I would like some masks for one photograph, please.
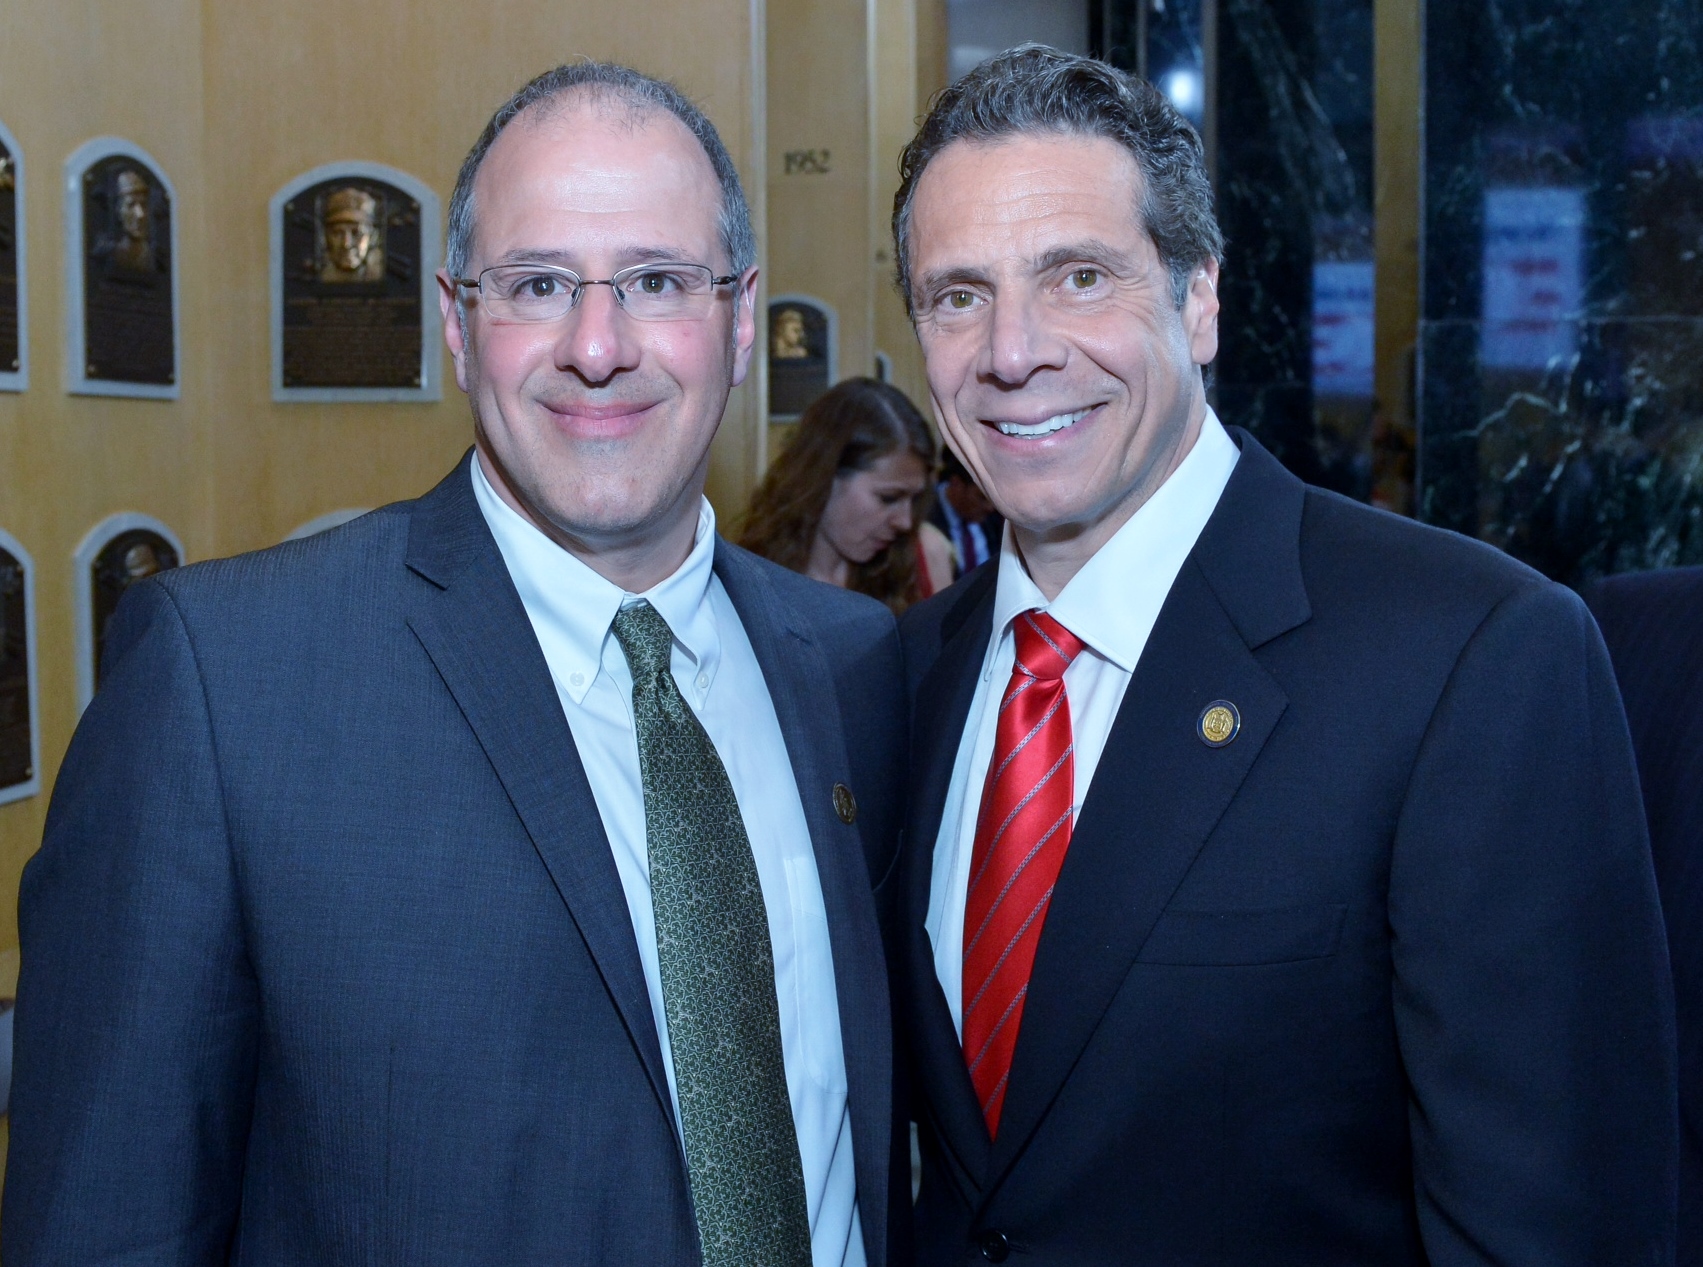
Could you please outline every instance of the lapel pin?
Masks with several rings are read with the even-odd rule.
[[[841,821],[848,825],[854,824],[857,814],[857,803],[851,791],[844,783],[836,783],[832,790],[833,805]]]
[[[1239,713],[1234,704],[1227,700],[1217,700],[1208,704],[1201,713],[1197,723],[1197,732],[1201,740],[1210,747],[1221,748],[1233,741],[1239,732],[1241,721]]]

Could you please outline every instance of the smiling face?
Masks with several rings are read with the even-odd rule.
[[[1065,550],[1079,567],[1158,488],[1192,447],[1207,407],[1200,370],[1217,351],[1216,260],[1194,270],[1182,311],[1174,305],[1169,273],[1138,217],[1142,177],[1126,149],[1101,136],[1019,134],[991,143],[954,142],[934,157],[918,181],[911,212],[910,263],[912,293],[931,395],[946,438],[1001,513],[1011,520],[1031,571],[1048,545]]]
[[[639,323],[619,310],[610,286],[587,287],[577,308],[556,322],[506,324],[492,319],[473,292],[464,290],[465,326],[452,310],[455,287],[440,274],[446,338],[455,358],[458,382],[471,399],[480,455],[497,491],[550,537],[629,589],[666,577],[690,549],[710,448],[732,386],[744,379],[756,330],[751,314],[754,268],[734,287],[719,287],[708,317]],[[730,271],[717,228],[721,191],[703,148],[672,115],[581,95],[531,110],[504,129],[487,153],[474,186],[475,227],[467,275],[502,263],[537,262],[564,266],[586,279],[605,279],[633,264],[666,260],[710,265],[718,275]],[[608,557],[641,560],[636,575],[612,576]]]
[[[927,487],[928,473],[922,458],[908,449],[898,449],[882,456],[865,469],[837,474],[816,535],[838,557],[855,566],[867,563],[912,529],[915,500]]]

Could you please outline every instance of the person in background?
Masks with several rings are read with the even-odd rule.
[[[1679,1060],[1680,1156],[1675,1267],[1703,1267],[1703,567],[1694,566],[1606,577],[1584,594],[1609,650],[1628,719],[1647,817],[1656,882],[1664,914],[1675,991]]]
[[[954,580],[991,559],[1000,549],[1004,520],[953,452],[943,446],[941,478],[936,487],[936,499],[928,521],[946,537],[951,546]]]
[[[812,578],[875,597],[897,612],[947,586],[953,578],[950,542],[917,512],[930,487],[938,449],[927,423],[901,390],[871,377],[842,380],[807,408],[791,441],[773,463],[750,503],[740,544],[751,551]]]

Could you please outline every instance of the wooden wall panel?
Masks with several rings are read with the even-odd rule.
[[[343,507],[375,505],[425,492],[472,442],[469,413],[445,355],[443,400],[430,404],[273,404],[269,388],[268,198],[291,177],[324,163],[360,159],[402,168],[435,189],[446,205],[459,163],[492,110],[530,75],[577,56],[620,59],[680,83],[722,129],[761,222],[765,186],[762,135],[762,0],[625,0],[617,22],[599,0],[488,0],[480,5],[384,0],[353,5],[320,0],[61,0],[0,6],[0,116],[20,141],[27,167],[31,387],[23,394],[0,393],[0,523],[35,557],[44,785],[49,789],[74,725],[71,555],[89,528],[113,512],[142,511],[174,527],[193,561],[274,544],[302,522]],[[62,385],[63,243],[62,160],[84,140],[107,133],[125,137],[152,153],[176,185],[180,245],[181,400],[169,402],[67,396]],[[22,866],[40,843],[47,793],[0,808],[0,997],[13,992],[17,969],[16,892]],[[712,458],[711,495],[726,516],[741,507],[761,467],[760,393],[737,390]]]

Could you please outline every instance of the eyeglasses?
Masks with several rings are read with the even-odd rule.
[[[619,309],[637,321],[674,321],[700,319],[707,316],[713,304],[717,287],[738,282],[738,275],[718,276],[707,265],[667,262],[638,265],[616,272],[609,280],[584,279],[570,270],[546,264],[519,264],[496,266],[482,271],[477,279],[455,278],[455,286],[476,290],[492,319],[500,321],[540,323],[558,321],[578,306],[588,286],[610,285]]]

